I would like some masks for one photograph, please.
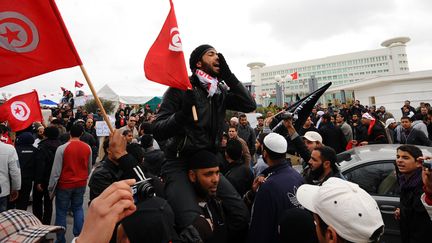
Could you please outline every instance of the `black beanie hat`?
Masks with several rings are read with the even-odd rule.
[[[194,169],[202,169],[215,167],[219,166],[219,163],[216,156],[212,153],[206,150],[201,150],[196,153],[195,153],[188,159],[189,163],[189,168],[193,170]]]
[[[210,49],[215,49],[211,45],[205,44],[199,46],[191,53],[189,61],[190,68],[192,71],[192,72],[196,69],[196,65],[200,60],[205,53]]]
[[[31,133],[29,132],[24,132],[19,135],[16,140],[16,145],[31,145],[33,144],[35,140]]]
[[[124,219],[121,223],[131,243],[144,242],[155,242],[180,242],[174,227],[175,224],[174,219],[174,212],[166,200],[165,200],[156,196],[147,199],[137,204],[137,210],[132,214]]]
[[[226,152],[230,158],[234,160],[238,160],[241,158],[242,154],[242,145],[239,140],[235,139],[229,139],[226,145]]]
[[[48,139],[57,139],[59,136],[59,130],[58,128],[53,126],[50,126],[46,128],[45,127],[44,134]]]

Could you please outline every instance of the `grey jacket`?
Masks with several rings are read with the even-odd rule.
[[[0,197],[6,196],[10,194],[10,190],[21,190],[21,174],[19,166],[18,156],[15,148],[11,145],[0,142],[0,184],[1,190]]]

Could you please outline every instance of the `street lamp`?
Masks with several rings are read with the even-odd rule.
[[[278,87],[279,85],[279,89],[276,89],[276,93],[280,92],[279,94],[281,98],[281,105],[282,107],[285,102],[285,82],[289,82],[293,79],[292,78],[290,74],[287,74],[286,76],[282,78],[282,76],[278,75],[275,76],[275,80]]]

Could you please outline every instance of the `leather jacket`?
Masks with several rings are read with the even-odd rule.
[[[181,158],[189,155],[201,149],[207,149],[216,153],[220,144],[223,131],[223,127],[226,109],[244,112],[250,112],[256,109],[256,104],[253,98],[249,92],[238,80],[233,74],[229,79],[225,81],[229,86],[229,90],[220,82],[218,86],[221,92],[209,97],[207,91],[200,84],[198,78],[194,75],[189,78],[192,85],[196,103],[196,107],[198,118],[198,122],[193,122],[191,116],[190,120],[182,122],[182,124],[175,120],[175,112],[181,112],[182,102],[185,91],[174,88],[169,88],[164,95],[158,114],[153,126],[154,136],[156,140],[167,140],[165,151],[167,158]]]

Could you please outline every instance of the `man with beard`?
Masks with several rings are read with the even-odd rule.
[[[32,206],[34,215],[45,224],[51,224],[52,211],[53,207],[52,200],[47,189],[54,159],[57,148],[61,145],[61,141],[59,139],[59,129],[54,126],[50,126],[45,129],[44,133],[47,139],[41,141],[39,144],[38,150],[36,154],[36,159],[37,165],[35,171],[35,176],[33,192],[33,204]]]
[[[351,126],[353,134],[353,140],[362,140],[362,137],[364,134],[363,130],[364,128],[362,124],[359,119],[358,115],[357,114],[353,114],[351,119],[349,123],[350,127]]]
[[[257,125],[255,129],[254,127],[255,136],[257,137],[263,132],[264,126],[264,118],[263,116],[259,116],[258,118],[257,116]]]
[[[312,120],[310,116],[306,119],[306,120],[302,127],[299,129],[298,133],[300,136],[304,136],[305,134],[306,133],[310,131],[315,131],[315,132],[319,131],[317,130],[312,122]]]
[[[319,132],[322,137],[324,145],[325,144],[333,148],[338,153],[345,151],[347,143],[345,136],[340,128],[331,123],[331,116],[328,114],[323,114],[321,124],[319,128]]]
[[[246,141],[252,159],[255,153],[255,146],[256,136],[254,131],[250,125],[249,124],[247,118],[245,114],[241,114],[239,117],[239,123],[237,131],[238,133],[238,137],[239,137]]]
[[[343,175],[340,172],[336,164],[337,156],[336,158],[336,153],[334,149],[328,146],[324,146],[322,147],[318,147],[313,150],[311,154],[311,157],[309,161],[310,170],[309,174],[305,177],[307,184],[322,185],[329,177],[335,177],[339,178],[344,179]]]
[[[242,158],[245,164],[249,166],[252,160],[252,157],[250,152],[248,146],[247,142],[240,137],[239,138],[237,130],[239,128],[236,126],[230,126],[229,130],[228,131],[228,136],[230,140],[235,140],[239,141],[242,145]]]
[[[223,208],[223,201],[217,198],[217,191],[220,180],[219,162],[214,154],[205,150],[201,150],[189,158],[189,165],[188,178],[194,189],[195,195],[194,199],[201,211],[199,215],[192,224],[199,233],[201,238],[206,243],[215,242],[226,242],[227,238],[227,228]]]
[[[156,119],[153,124],[154,132],[154,138],[159,141],[166,140],[165,150],[166,160],[162,166],[162,176],[166,184],[166,191],[167,199],[176,214],[176,224],[181,229],[188,227],[199,217],[201,209],[193,202],[194,192],[188,181],[187,172],[188,164],[185,159],[204,149],[216,153],[220,145],[223,132],[226,109],[247,113],[256,109],[256,104],[250,93],[235,76],[231,71],[222,54],[218,53],[211,45],[200,45],[191,54],[189,62],[192,73],[190,81],[193,86],[192,90],[184,91],[174,88],[168,88],[165,94]],[[234,187],[221,175],[217,192],[230,214],[227,214],[227,219],[231,224],[231,230],[240,232],[248,228],[249,212]],[[193,121],[192,106],[196,106],[198,121]]]
[[[352,139],[353,141],[353,134],[351,126],[350,126],[345,122],[344,118],[341,114],[337,114],[336,117],[336,122],[337,126],[339,126],[343,133],[348,144]]]
[[[312,151],[317,147],[323,146],[323,140],[321,136],[318,132],[314,131],[309,131],[305,133],[302,138],[296,130],[292,122],[292,118],[287,118],[289,119],[284,119],[281,127],[285,127],[287,136],[286,139],[291,142],[290,147],[296,151],[303,160],[302,165],[304,169],[304,173],[308,173],[308,162],[310,158]]]

